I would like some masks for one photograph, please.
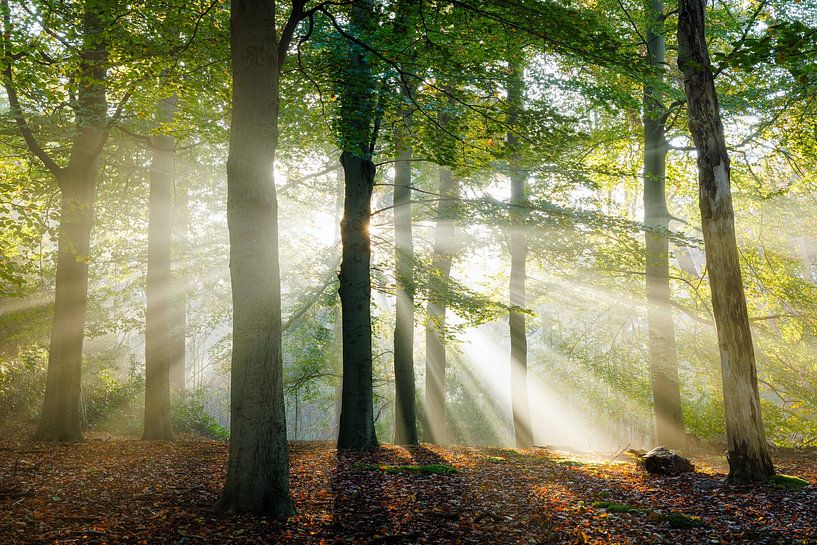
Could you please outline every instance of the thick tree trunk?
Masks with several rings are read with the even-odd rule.
[[[65,169],[58,180],[61,190],[61,209],[59,230],[54,315],[48,362],[45,398],[35,439],[49,441],[82,441],[80,410],[82,357],[87,306],[88,268],[90,257],[90,240],[93,221],[97,171],[96,160],[79,167]]]
[[[343,247],[339,290],[342,308],[343,354],[343,391],[338,443],[340,449],[367,450],[378,448],[374,427],[372,363],[371,314],[370,304],[371,292],[370,270],[371,250],[369,231],[371,197],[374,181],[375,167],[371,159],[359,157],[352,153],[344,152],[341,159],[345,174],[345,194],[344,215],[341,225],[341,236]]]
[[[650,371],[656,426],[657,443],[672,449],[683,449],[686,443],[678,373],[676,341],[672,309],[669,273],[669,243],[666,234],[670,219],[665,196],[665,182],[667,147],[664,118],[665,110],[661,88],[663,84],[666,56],[662,0],[647,0],[648,25],[647,36],[649,65],[653,71],[644,84],[644,170],[643,174],[644,192],[644,223],[655,230],[646,232],[646,288],[648,312]]]
[[[453,259],[453,250],[452,246],[455,236],[455,220],[457,201],[459,197],[459,185],[449,168],[440,167],[439,175],[440,187],[440,200],[438,206],[432,260],[432,273],[436,278],[437,286],[440,296],[430,292],[427,310],[428,318],[425,329],[426,355],[425,399],[425,442],[443,444],[448,442],[445,396],[446,390],[446,351],[444,335],[447,307],[444,292],[447,288]]]
[[[227,165],[228,199],[227,207],[230,242],[230,265],[233,301],[233,344],[231,378],[231,435],[226,484],[216,509],[229,512],[261,512],[283,520],[295,512],[289,493],[288,450],[283,388],[281,303],[278,247],[277,202],[274,180],[274,160],[278,136],[280,59],[278,53],[274,4],[266,1],[232,0],[230,20],[233,87],[230,151]]]
[[[371,250],[369,227],[371,212],[371,200],[376,169],[372,159],[377,130],[375,95],[375,86],[367,54],[359,45],[348,42],[349,62],[343,73],[339,127],[342,134],[342,148],[341,163],[344,170],[345,187],[344,214],[341,224],[342,256],[339,293],[342,307],[343,347],[343,395],[338,440],[338,449],[367,450],[378,448],[374,424],[372,367],[371,310],[370,306],[371,292],[370,268]],[[375,24],[371,1],[367,0],[351,7],[350,32],[364,39]]]
[[[189,234],[189,203],[187,186],[178,182],[174,177],[174,205],[172,225],[172,237],[173,241],[172,260],[175,265],[175,271],[171,270],[171,283],[172,287],[171,304],[171,346],[170,375],[171,389],[176,395],[183,396],[186,388],[186,350],[187,306],[189,283],[189,274],[188,269],[190,253]]]
[[[511,218],[510,241],[511,266],[509,292],[511,306],[523,308],[526,301],[526,273],[527,241],[524,227],[520,225],[521,213],[519,209],[526,202],[526,185],[527,173],[518,167],[517,149],[519,145],[518,136],[511,130],[507,136],[508,147],[511,153],[509,160],[511,188]],[[512,309],[509,314],[509,323],[511,350],[510,356],[511,380],[511,398],[516,448],[533,448],[532,425],[528,393],[527,344],[525,315]],[[523,68],[511,61],[508,82],[509,123],[514,127],[517,123],[519,114],[524,106],[523,89]]]
[[[148,263],[146,289],[146,303],[145,362],[146,373],[144,427],[143,440],[174,440],[170,414],[170,377],[172,350],[171,310],[172,306],[171,257],[171,226],[173,211],[174,140],[172,136],[160,135],[152,139],[153,156],[150,171],[148,247]],[[159,121],[165,121],[172,116],[173,103],[171,99],[160,104]]]
[[[402,445],[418,445],[416,418],[414,361],[413,353],[414,337],[414,291],[411,189],[411,166],[412,150],[398,134],[397,147],[399,154],[395,166],[394,191],[395,266],[397,283],[396,318],[394,333],[395,414],[395,428],[394,443]]]
[[[729,479],[739,481],[762,481],[774,474],[763,427],[757,382],[755,360],[737,249],[730,182],[730,167],[705,35],[705,4],[703,0],[680,0],[678,36],[679,46],[678,64],[683,73],[688,107],[689,126],[698,154],[699,197],[708,271],[721,360],[730,472]]]
[[[61,204],[53,327],[50,344],[45,396],[39,424],[35,437],[40,440],[59,441],[82,440],[80,416],[82,354],[87,307],[88,267],[90,259],[90,240],[93,221],[99,156],[107,140],[107,104],[105,82],[108,61],[105,32],[105,9],[94,1],[89,0],[85,3],[81,27],[83,38],[83,45],[79,60],[76,116],[77,120],[77,133],[72,144],[68,165],[61,169],[51,165],[61,191]]]

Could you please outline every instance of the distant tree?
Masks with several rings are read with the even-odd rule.
[[[394,203],[395,274],[397,285],[394,338],[395,410],[394,444],[413,445],[418,443],[416,414],[414,356],[414,252],[412,222],[412,166],[413,150],[411,142],[412,98],[416,91],[415,82],[404,77],[401,81],[401,105],[394,131],[395,162],[393,195]],[[394,34],[395,38],[410,44],[413,40],[414,31],[409,28],[409,7],[406,2],[401,2],[396,13]],[[411,57],[411,46],[404,50],[404,56]]]
[[[705,0],[680,0],[678,30],[679,53],[678,64],[684,75],[689,127],[698,155],[699,202],[706,253],[706,261],[718,338],[723,384],[730,481],[762,481],[773,475],[774,470],[764,432],[757,381],[755,358],[737,247],[730,182],[730,166],[706,38]]]
[[[160,134],[150,138],[152,157],[150,171],[148,250],[148,261],[146,289],[145,372],[145,411],[143,440],[174,440],[170,412],[171,372],[173,353],[172,305],[173,301],[171,274],[171,228],[173,213],[174,155],[175,140],[173,136],[161,133],[167,129],[161,126],[171,121],[176,109],[177,97],[164,98],[159,104],[157,119],[160,129]]]
[[[438,444],[448,443],[446,409],[446,350],[445,331],[447,307],[446,295],[450,278],[453,256],[452,244],[455,236],[457,203],[460,195],[459,183],[449,167],[441,166],[439,170],[439,202],[437,207],[430,275],[436,285],[436,289],[430,290],[427,311],[428,316],[425,329],[426,361],[425,382],[425,441]],[[446,126],[446,122],[442,120],[441,125]]]
[[[679,381],[669,273],[669,241],[666,235],[670,221],[665,192],[668,143],[666,137],[666,121],[667,113],[662,88],[665,82],[666,58],[663,0],[646,0],[646,24],[647,58],[649,66],[644,83],[643,114],[644,144],[643,192],[644,196],[644,222],[650,229],[646,231],[646,286],[648,309],[650,372],[658,444],[674,449],[684,448],[686,442]]]
[[[518,154],[519,138],[515,131],[519,121],[519,116],[524,107],[524,71],[521,60],[522,51],[513,51],[508,63],[507,96],[509,115],[508,123],[511,128],[507,135],[509,170],[511,189],[511,208],[510,246],[511,262],[509,291],[511,308],[509,315],[511,387],[511,396],[516,448],[533,448],[533,432],[528,393],[527,338],[525,316],[519,309],[525,307],[526,293],[526,260],[528,251],[525,228],[520,219],[523,214],[521,209],[526,203],[526,185],[528,174],[520,167]]]
[[[24,63],[17,62],[25,56],[26,45],[12,43],[13,38],[26,40],[26,29],[12,20],[12,9],[9,0],[2,0],[3,40],[2,77],[12,116],[28,148],[55,178],[61,197],[54,313],[49,355],[45,397],[36,436],[39,440],[62,441],[82,440],[80,416],[80,388],[85,321],[87,312],[88,268],[99,160],[109,133],[109,122],[106,80],[109,64],[109,27],[114,4],[100,0],[85,0],[63,14],[66,18],[59,23],[66,26],[75,15],[80,22],[77,30],[78,44],[63,43],[76,69],[63,92],[74,97],[69,103],[73,112],[74,130],[70,132],[68,157],[65,166],[61,166],[51,150],[42,144],[24,109],[17,76],[23,78],[29,91],[36,91],[30,87],[39,83],[35,74],[20,75],[20,66],[29,67],[29,59]],[[57,61],[46,51],[38,51],[47,64],[54,65]],[[46,30],[56,32],[47,22],[32,23],[46,26]]]

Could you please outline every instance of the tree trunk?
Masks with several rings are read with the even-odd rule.
[[[378,448],[374,424],[372,367],[371,310],[370,306],[371,292],[370,266],[371,254],[369,227],[371,212],[371,200],[376,169],[372,159],[377,130],[374,82],[367,53],[357,44],[348,41],[349,61],[343,72],[343,89],[341,93],[340,124],[343,151],[341,155],[345,184],[344,215],[341,224],[342,256],[339,293],[342,307],[343,351],[343,395],[338,440],[338,449],[367,450]],[[351,6],[350,31],[363,39],[375,23],[371,0]]]
[[[87,308],[88,266],[90,259],[90,239],[93,222],[98,166],[98,159],[107,140],[107,104],[105,82],[108,61],[106,39],[104,34],[106,26],[104,7],[88,0],[85,4],[81,26],[83,42],[79,60],[76,116],[77,133],[72,144],[68,165],[61,169],[51,166],[61,191],[61,203],[53,326],[49,354],[45,396],[36,439],[52,441],[73,441],[82,439],[80,413],[82,356]]]
[[[278,137],[280,62],[273,2],[252,0],[232,0],[230,24],[233,86],[231,136],[227,168],[228,198],[227,206],[230,241],[230,266],[233,302],[233,342],[231,380],[231,435],[226,484],[216,509],[228,512],[262,512],[282,520],[295,513],[289,492],[288,451],[283,388],[281,302],[278,248],[277,201],[274,179],[274,160]]]
[[[413,355],[414,335],[414,289],[411,190],[412,177],[411,166],[412,151],[405,141],[405,135],[398,134],[396,139],[399,155],[395,164],[394,193],[395,263],[397,285],[396,310],[396,322],[394,332],[395,415],[395,428],[394,443],[402,445],[418,445],[416,418],[414,361]]]
[[[437,285],[430,291],[427,309],[428,318],[425,329],[426,353],[425,404],[425,442],[444,444],[448,442],[445,396],[446,390],[446,352],[444,336],[447,306],[444,292],[447,290],[453,258],[453,243],[456,229],[455,224],[456,207],[459,196],[459,185],[449,168],[440,167],[439,175],[440,185],[440,198],[437,213],[431,271],[436,278]]]
[[[644,82],[644,170],[643,174],[644,192],[644,224],[653,230],[646,230],[646,288],[648,311],[650,371],[656,426],[657,443],[672,449],[683,449],[686,443],[678,373],[677,356],[669,274],[669,243],[666,234],[670,221],[665,194],[667,143],[665,137],[665,110],[661,88],[663,84],[666,57],[662,0],[647,0],[648,26],[647,35],[649,64],[652,72]]]
[[[372,364],[371,316],[370,301],[371,293],[370,270],[371,248],[368,228],[371,214],[370,205],[375,173],[375,167],[370,158],[362,158],[345,151],[341,159],[345,174],[345,192],[344,215],[341,225],[341,236],[343,245],[339,292],[342,306],[343,360],[343,390],[338,442],[338,449],[366,450],[378,448],[374,426]]]
[[[148,250],[148,264],[146,290],[145,366],[146,370],[144,427],[143,440],[174,440],[170,414],[170,377],[172,350],[171,310],[172,306],[171,257],[171,224],[173,208],[174,137],[167,135],[160,135],[152,138],[153,157],[150,172]],[[160,104],[158,118],[161,123],[173,117],[174,99],[167,99]]]
[[[510,152],[509,162],[511,187],[511,218],[510,241],[511,266],[509,292],[511,307],[524,307],[526,303],[526,273],[527,241],[525,232],[521,222],[521,207],[526,203],[526,185],[527,173],[518,167],[518,154],[519,138],[514,132],[510,131],[507,136],[508,148]],[[533,435],[528,392],[527,373],[527,344],[525,315],[512,309],[509,314],[509,322],[511,349],[510,367],[511,371],[511,398],[516,448],[533,448]],[[523,87],[523,68],[518,64],[511,61],[508,83],[509,122],[512,128],[517,125],[519,114],[524,106]]]
[[[342,410],[343,388],[343,359],[342,350],[343,344],[342,311],[339,299],[336,303],[335,316],[333,325],[332,362],[335,373],[334,410],[333,437],[338,437],[340,428],[340,418]],[[343,214],[344,196],[344,171],[340,167],[337,171],[336,184],[336,210],[335,233],[333,238],[335,246],[340,242],[340,226]]]
[[[90,259],[90,240],[93,221],[97,171],[96,160],[75,169],[65,169],[58,181],[61,189],[61,208],[59,229],[54,314],[48,362],[45,398],[35,439],[48,441],[82,441],[80,410],[82,356],[87,309],[88,267]]]
[[[684,75],[690,129],[698,155],[699,199],[713,309],[717,331],[722,371],[728,447],[729,479],[736,481],[762,481],[775,474],[765,438],[758,391],[755,360],[737,248],[730,182],[730,167],[705,35],[705,4],[703,0],[680,0],[678,36],[679,46],[678,64]]]
[[[189,265],[190,253],[189,234],[188,187],[174,178],[174,205],[172,226],[173,230],[173,247],[172,258],[176,270],[171,272],[172,293],[171,298],[171,346],[170,375],[171,389],[176,395],[183,396],[186,388],[186,354],[187,306],[189,283]]]

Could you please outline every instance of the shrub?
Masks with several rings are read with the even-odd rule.
[[[205,393],[202,389],[174,397],[171,408],[172,421],[175,432],[196,433],[215,439],[222,440],[229,440],[229,430],[223,426],[207,411],[203,401]]]

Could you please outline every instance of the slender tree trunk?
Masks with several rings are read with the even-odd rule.
[[[644,170],[643,174],[644,192],[644,223],[653,230],[646,231],[646,287],[648,311],[650,369],[656,427],[656,437],[659,444],[674,449],[685,448],[685,434],[678,374],[677,356],[669,274],[669,242],[666,234],[670,219],[665,195],[667,143],[665,137],[665,109],[661,88],[663,84],[666,56],[662,0],[647,0],[648,26],[647,35],[649,64],[652,70],[644,84]]]
[[[338,440],[338,449],[367,450],[378,448],[374,424],[372,367],[371,292],[370,266],[371,250],[369,227],[371,212],[371,200],[376,170],[372,157],[377,130],[375,95],[375,85],[366,52],[357,45],[349,42],[349,65],[344,69],[340,119],[343,151],[341,157],[345,182],[344,215],[341,224],[342,256],[339,291],[342,307],[343,347],[343,394]],[[355,35],[362,36],[372,28],[374,21],[371,1],[365,1],[351,7],[350,29]]]
[[[153,157],[150,172],[148,250],[148,266],[146,288],[146,302],[145,363],[146,370],[144,427],[143,440],[174,440],[170,414],[170,376],[172,352],[172,331],[171,234],[173,206],[174,137],[167,135],[160,135],[152,138]],[[161,123],[172,117],[175,106],[173,99],[167,99],[160,104],[158,118]]]
[[[45,396],[39,425],[35,437],[40,440],[71,441],[82,439],[80,413],[82,356],[87,308],[88,266],[90,259],[90,240],[93,221],[99,156],[108,137],[106,88],[104,84],[108,61],[105,31],[105,9],[92,0],[86,0],[82,21],[83,45],[80,55],[76,115],[78,132],[72,144],[68,165],[61,169],[53,167],[61,193],[61,204],[53,327],[50,344]]]
[[[216,509],[229,512],[263,512],[283,520],[295,512],[289,493],[288,451],[283,388],[281,303],[278,246],[278,214],[274,175],[274,160],[278,137],[279,91],[281,53],[277,42],[274,2],[252,0],[232,0],[230,22],[233,86],[231,137],[227,168],[228,196],[227,210],[230,239],[230,266],[233,302],[233,344],[231,378],[231,423],[230,452],[225,487]]]
[[[703,0],[680,0],[678,33],[679,49],[678,64],[684,75],[690,129],[698,154],[699,199],[709,279],[721,361],[728,447],[729,479],[737,481],[762,481],[775,474],[765,437],[757,383],[755,359],[738,255],[730,183],[730,167],[705,34],[705,4]]]
[[[425,403],[425,442],[444,444],[448,442],[445,396],[446,390],[446,350],[444,336],[447,307],[445,296],[447,290],[453,258],[453,243],[456,229],[455,224],[456,207],[459,196],[459,185],[449,168],[440,167],[439,175],[440,187],[440,200],[438,206],[431,268],[436,284],[430,294],[427,309],[428,318],[425,329],[426,354]]]
[[[186,185],[178,182],[174,175],[174,201],[172,227],[172,261],[175,266],[171,273],[172,294],[171,299],[171,348],[170,375],[171,389],[176,395],[183,396],[186,388],[186,348],[187,310],[189,271],[188,267],[190,254],[189,233],[189,207],[188,189]]]
[[[412,149],[405,141],[405,135],[398,134],[396,140],[399,154],[395,164],[394,193],[395,263],[397,281],[396,320],[394,335],[395,411],[395,428],[394,443],[404,445],[418,445],[416,418],[414,360],[413,352],[414,338],[414,289],[411,190],[412,177],[411,170]]]
[[[509,160],[512,204],[510,238],[511,267],[509,288],[510,304],[514,307],[524,307],[526,303],[526,273],[527,241],[524,228],[521,224],[521,207],[526,201],[526,185],[527,173],[518,166],[518,154],[519,138],[514,132],[510,131],[507,136],[508,147],[511,153]],[[526,321],[523,313],[511,310],[509,314],[509,322],[511,349],[510,359],[511,379],[511,398],[516,448],[533,448],[533,435],[528,392],[528,386]],[[508,82],[509,123],[513,128],[518,122],[518,116],[524,106],[524,94],[523,69],[518,63],[511,61]]]

